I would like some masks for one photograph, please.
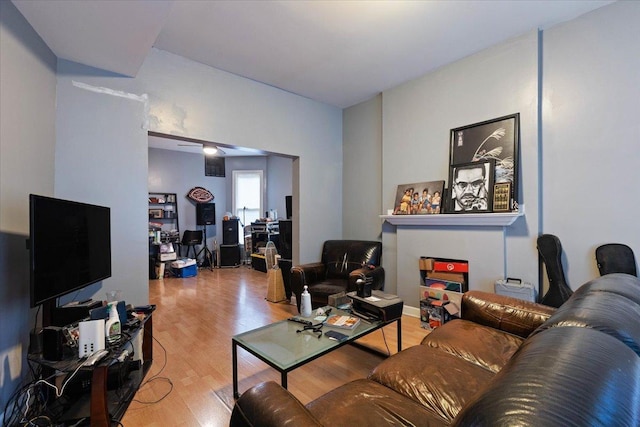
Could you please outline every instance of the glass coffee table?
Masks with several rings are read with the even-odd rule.
[[[352,330],[341,329],[324,325],[322,329],[322,335],[311,330],[296,332],[303,329],[305,325],[287,320],[281,321],[239,334],[232,337],[233,381],[233,392],[234,398],[238,398],[237,346],[239,346],[281,373],[281,384],[286,390],[287,386],[287,373],[332,351],[356,340],[374,331],[396,322],[397,326],[397,342],[398,352],[401,351],[401,317],[387,322],[380,321],[368,322],[363,320]],[[329,338],[323,333],[330,330],[334,330],[349,336],[346,340],[339,342]],[[348,315],[349,313],[338,310],[337,313],[333,312],[339,315]]]

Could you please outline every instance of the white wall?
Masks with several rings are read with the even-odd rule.
[[[381,240],[381,222],[379,215],[382,211],[381,185],[382,181],[382,125],[380,120],[382,112],[382,96],[378,95],[370,100],[343,110],[343,155],[344,159],[343,172],[343,209],[342,214],[344,226],[343,237],[347,239],[370,240]]]
[[[365,168],[368,162],[347,150],[348,129],[369,129],[378,119],[382,124],[382,213],[391,208],[398,184],[447,178],[449,129],[516,112],[521,114],[521,199],[527,213],[506,229],[431,227],[396,227],[386,223],[382,224],[384,253],[383,263],[387,272],[387,289],[398,292],[409,306],[417,307],[418,256],[425,255],[470,259],[471,265],[471,289],[492,290],[494,280],[507,275],[538,283],[537,236],[542,233],[556,234],[560,239],[565,252],[563,259],[569,285],[574,289],[598,275],[593,252],[599,244],[614,242],[626,243],[640,254],[640,224],[634,219],[637,208],[635,183],[640,181],[640,123],[640,25],[640,2],[616,2],[571,21],[547,29],[540,35],[535,31],[463,59],[382,94],[383,105],[380,117],[366,102],[345,111],[345,164],[354,162],[353,169]],[[356,218],[345,215],[344,230],[359,226]]]
[[[408,306],[418,307],[419,256],[431,256],[470,260],[470,289],[492,291],[494,281],[507,275],[537,282],[537,257],[531,237],[537,235],[537,161],[538,157],[537,112],[537,96],[538,38],[536,30],[527,34],[441,68],[420,78],[382,93],[382,159],[382,208],[380,214],[393,207],[397,186],[401,184],[448,179],[449,147],[449,129],[520,112],[521,134],[521,176],[522,188],[520,202],[526,204],[527,214],[525,219],[518,219],[513,232],[499,227],[458,227],[390,226],[386,223],[383,228],[384,265],[387,272],[387,289],[396,291]],[[504,256],[512,252],[518,256]]]
[[[566,259],[565,272],[570,286],[575,289],[586,281],[598,275],[594,254],[595,248],[601,244],[615,242],[628,244],[635,251],[637,260],[640,253],[640,224],[638,220],[640,165],[640,2],[617,2],[570,22],[545,31],[543,63],[544,91],[543,114],[543,231],[560,237]]]
[[[135,78],[126,78],[64,61],[64,71],[59,74],[59,88],[69,88],[74,81],[114,91],[139,95],[148,94],[148,130],[226,144],[259,149],[295,157],[293,179],[300,179],[293,189],[298,205],[300,262],[308,262],[317,259],[323,241],[329,238],[340,238],[342,233],[341,215],[327,215],[321,207],[332,206],[341,211],[342,155],[341,139],[342,133],[341,110],[200,64],[166,52],[153,49]],[[100,120],[107,122],[117,119],[120,113],[117,105],[109,105],[106,95],[93,107],[100,112]],[[132,259],[146,259],[146,232],[125,254]],[[68,115],[57,124],[80,134],[85,133],[89,125]],[[139,157],[126,162],[132,172],[133,186],[139,186],[137,171],[147,171],[146,158]],[[122,143],[135,143],[139,126],[133,124],[122,129]],[[58,111],[72,109],[76,101],[72,96],[58,102]],[[144,208],[123,199],[122,209],[141,211],[146,216],[146,196]],[[58,144],[66,145],[70,136],[58,140]],[[68,151],[70,165],[77,158]],[[146,282],[135,285],[146,289]],[[146,187],[146,176],[141,182]]]
[[[54,195],[55,106],[56,92],[56,58],[11,2],[0,0],[0,302],[0,411],[3,411],[10,396],[26,376],[28,370],[25,362],[28,346],[30,329],[34,327],[36,309],[29,310],[29,254],[24,243],[29,235],[29,193],[50,196]]]
[[[112,276],[84,290],[77,296],[71,294],[61,298],[62,304],[72,298],[81,299],[93,296],[100,300],[105,298],[105,291],[122,290],[126,302],[135,305],[148,304],[148,241],[147,237],[148,221],[147,165],[148,141],[147,131],[144,127],[145,101],[104,92],[96,92],[75,86],[66,74],[73,65],[65,60],[57,66],[63,75],[58,80],[57,100],[55,197],[111,207],[111,246]]]

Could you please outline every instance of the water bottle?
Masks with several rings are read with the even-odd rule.
[[[300,314],[304,317],[310,317],[312,313],[311,298],[311,297],[308,291],[308,287],[305,285],[303,291],[301,295],[301,303]]]

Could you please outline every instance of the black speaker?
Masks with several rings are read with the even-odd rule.
[[[236,267],[240,265],[240,247],[238,244],[232,245],[224,245],[220,245],[220,267]]]
[[[197,225],[210,225],[215,224],[215,203],[200,203],[196,205],[196,221]]]
[[[44,327],[42,332],[43,350],[43,359],[54,361],[59,361],[63,359],[63,355],[65,339],[62,328],[54,326]]]
[[[232,219],[228,220],[223,220],[223,245],[238,245],[239,243],[238,238],[239,240],[238,231],[238,219]]]
[[[293,215],[292,214],[292,197],[290,194],[289,196],[285,196],[286,213],[286,217],[287,219],[291,219]]]
[[[292,259],[292,220],[279,220],[279,253],[282,259]]]

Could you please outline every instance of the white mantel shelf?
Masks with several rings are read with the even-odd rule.
[[[407,215],[380,215],[380,218],[395,226],[485,226],[504,227],[509,226],[514,223],[517,218],[524,215],[524,205],[521,205],[518,212],[494,213],[475,213],[461,214]]]

